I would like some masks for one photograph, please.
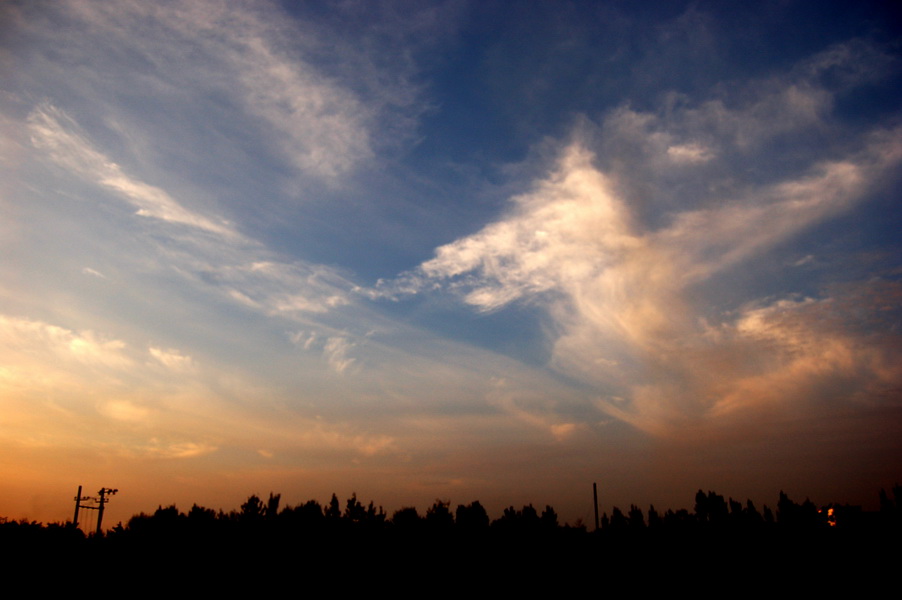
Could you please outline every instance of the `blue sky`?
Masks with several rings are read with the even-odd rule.
[[[723,3],[533,2],[99,2],[6,2],[1,9],[0,387],[3,515],[66,519],[75,485],[119,487],[120,518],[164,504],[236,507],[249,493],[283,492],[288,503],[353,493],[389,507],[480,500],[496,512],[508,504],[553,504],[568,520],[590,517],[590,483],[600,482],[605,506],[635,503],[679,507],[700,487],[772,504],[778,491],[822,501],[873,503],[879,488],[897,482],[902,464],[899,199],[902,152],[899,14],[885,3],[761,2],[740,7]]]

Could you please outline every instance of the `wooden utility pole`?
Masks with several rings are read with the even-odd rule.
[[[594,506],[595,528],[596,532],[599,528],[599,523],[598,504],[597,483],[593,482],[593,490]]]
[[[75,498],[75,508],[73,522],[73,527],[76,528],[78,527],[79,512],[81,500],[82,487],[83,486],[79,485],[77,495]]]
[[[106,494],[113,495],[117,493],[119,489],[102,488],[99,492],[98,520],[97,523],[96,533],[99,537],[102,531],[101,529],[104,509],[105,505],[109,500],[106,496]]]

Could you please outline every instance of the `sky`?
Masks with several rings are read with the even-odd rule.
[[[14,0],[0,3],[0,480],[0,515],[49,521],[70,519],[77,486],[118,488],[106,516],[110,525],[159,506],[236,508],[251,494],[281,493],[284,504],[356,495],[391,510],[480,500],[495,517],[508,505],[553,505],[565,522],[592,519],[592,482],[598,482],[601,507],[690,508],[698,488],[774,506],[781,489],[793,499],[877,506],[877,492],[902,479],[902,20],[893,3],[768,0],[757,2],[364,2]]]

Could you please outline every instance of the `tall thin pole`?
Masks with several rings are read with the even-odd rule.
[[[101,535],[102,531],[102,522],[104,509],[106,501],[105,495],[106,493],[106,488],[102,488],[99,492],[98,521],[97,519],[96,535]]]
[[[98,507],[98,518],[96,530],[96,534],[99,536],[102,532],[102,522],[105,505],[109,500],[106,496],[107,494],[112,495],[116,494],[118,491],[117,489],[103,488],[97,493],[99,494]]]
[[[599,530],[599,523],[598,504],[597,483],[593,482],[594,511],[595,523],[595,531]]]
[[[82,487],[83,486],[79,485],[77,495],[75,499],[75,508],[73,522],[73,528],[77,528],[78,526],[79,512],[81,500]]]

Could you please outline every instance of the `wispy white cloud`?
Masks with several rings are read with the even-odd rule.
[[[280,27],[276,10],[267,6],[261,10],[236,10],[236,6],[223,2],[205,2],[152,11],[154,17],[162,26],[173,29],[186,39],[200,41],[204,52],[219,65],[223,72],[235,74],[240,99],[246,111],[261,118],[266,122],[284,154],[301,172],[331,179],[344,174],[372,156],[371,129],[373,125],[371,110],[349,90],[340,86],[319,72],[301,56],[290,50],[289,39],[298,34]],[[311,37],[310,42],[317,43],[313,30],[301,34]],[[223,31],[231,33],[228,37],[221,36]]]
[[[247,264],[218,270],[216,276],[226,285],[238,285],[242,288],[239,293],[250,302],[265,309],[269,314],[288,316],[301,313],[324,313],[350,302],[347,290],[351,287],[350,283],[332,270],[323,266],[298,264],[289,264],[258,260]],[[256,295],[254,291],[263,292]]]
[[[187,459],[194,458],[212,453],[218,449],[217,446],[204,442],[193,442],[189,441],[177,442],[166,442],[156,439],[152,439],[150,444],[144,447],[133,449],[131,453],[153,458],[172,459]]]
[[[120,421],[141,423],[146,421],[151,412],[147,407],[122,399],[111,399],[101,403],[98,409],[102,414],[112,419]]]
[[[74,0],[65,4],[61,12],[94,38],[105,40],[113,50],[105,59],[124,71],[137,66],[140,77],[126,77],[140,86],[151,86],[154,92],[163,96],[193,94],[198,101],[218,100],[235,106],[255,138],[300,175],[335,184],[374,157],[374,148],[387,145],[378,139],[381,133],[390,131],[394,138],[408,136],[417,111],[416,88],[404,73],[412,68],[399,52],[390,76],[387,67],[338,36],[330,35],[328,21],[318,25],[290,19],[277,4],[260,0],[238,5],[218,0],[156,4],[124,1],[113,4],[98,4]],[[65,36],[59,42],[83,52],[97,52],[83,46],[79,38]],[[233,137],[232,143],[245,144],[254,142]],[[332,67],[328,72],[320,68],[324,62]],[[117,51],[124,47],[130,48],[127,55]]]
[[[340,374],[345,373],[358,361],[352,354],[353,348],[363,341],[359,335],[356,342],[349,335],[331,335],[327,332],[305,331],[298,331],[289,335],[290,340],[297,346],[307,351],[315,351],[319,353],[332,370]]]
[[[885,47],[857,39],[836,45],[797,64],[791,68],[759,79],[722,82],[709,92],[708,98],[693,98],[677,93],[665,94],[657,110],[639,110],[627,103],[606,113],[599,127],[583,122],[583,143],[596,152],[606,174],[616,179],[618,186],[643,219],[646,211],[658,215],[723,201],[726,196],[743,196],[748,185],[758,186],[797,176],[819,161],[825,163],[848,156],[861,140],[840,126],[833,112],[838,99],[850,91],[886,77],[898,68],[898,57]]]
[[[183,354],[177,350],[173,349],[162,349],[150,346],[148,351],[152,357],[168,368],[177,371],[183,371],[190,370],[194,365],[193,359],[189,356]]]
[[[897,356],[902,347],[902,337],[894,328],[899,321],[898,302],[902,290],[896,282],[876,280],[851,287],[845,286],[833,289],[834,295],[823,299],[779,300],[767,305],[747,307],[732,325],[736,338],[754,346],[756,359],[764,366],[737,381],[732,392],[721,399],[715,408],[719,413],[745,409],[752,403],[764,400],[775,405],[797,402],[806,410],[813,405],[812,398],[822,403],[849,402],[868,405],[877,402],[899,402],[898,390],[902,377],[902,370],[897,365]]]
[[[150,217],[171,223],[186,225],[234,239],[238,235],[228,223],[215,221],[197,214],[187,209],[163,190],[128,176],[119,165],[93,147],[74,121],[62,111],[50,104],[44,103],[35,108],[27,119],[32,143],[66,169],[90,182],[107,188],[137,208],[137,214],[144,217]]]
[[[667,148],[667,153],[675,162],[688,163],[704,163],[713,158],[711,151],[702,145],[692,142],[688,143],[672,145]]]
[[[63,363],[102,367],[125,368],[134,363],[126,350],[126,344],[122,340],[105,338],[91,331],[78,332],[58,326],[40,321],[0,315],[0,338],[7,349],[26,356],[35,353],[48,353]]]
[[[155,232],[165,243],[156,243],[155,253],[165,258],[164,264],[203,287],[214,286],[222,293],[248,307],[273,315],[292,317],[301,314],[324,313],[348,303],[352,285],[330,268],[298,261],[287,263],[276,260],[258,243],[245,237],[225,221],[208,218],[188,209],[164,190],[127,175],[113,160],[98,150],[74,120],[56,107],[45,103],[34,109],[28,119],[32,142],[41,151],[70,173],[90,183],[106,189],[138,209],[136,215],[158,220],[168,227]],[[86,268],[84,272],[103,277],[97,271]]]
[[[349,356],[354,344],[344,337],[331,337],[326,340],[324,353],[330,366],[338,373],[343,373],[354,364],[355,359]]]
[[[862,155],[839,161],[830,161],[817,165],[810,173],[796,179],[752,191],[739,201],[719,208],[685,212],[677,216],[671,226],[655,234],[655,242],[663,248],[668,248],[674,263],[684,262],[683,279],[705,278],[783,240],[809,226],[847,210],[869,190],[872,182],[897,164],[902,155],[902,131],[883,132],[888,138],[869,145]]]
[[[481,309],[490,310],[526,296],[570,286],[573,282],[590,280],[630,249],[643,243],[632,230],[627,212],[612,192],[608,179],[591,165],[592,154],[575,144],[566,150],[559,167],[547,180],[539,183],[535,192],[514,199],[515,214],[500,222],[488,226],[480,232],[437,249],[435,258],[419,267],[426,282],[458,277],[474,271],[478,277],[458,279],[452,286],[467,289],[465,301]]]

